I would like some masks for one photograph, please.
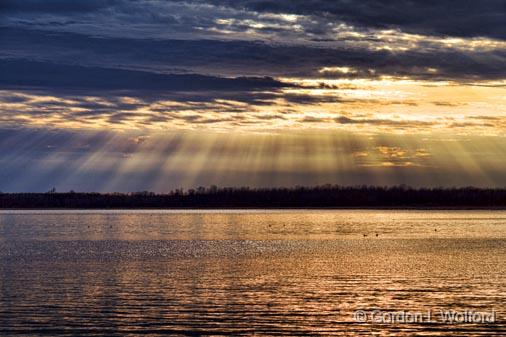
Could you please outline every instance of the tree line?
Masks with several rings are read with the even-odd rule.
[[[347,187],[331,185],[312,187],[274,188],[221,188],[214,186],[187,190],[177,189],[168,193],[158,194],[151,192],[117,193],[81,193],[73,192],[57,193],[54,189],[46,193],[0,193],[0,209],[42,209],[46,208],[61,209],[99,209],[184,208],[356,208],[506,208],[506,188],[499,189],[467,187],[463,188],[413,188],[405,186],[384,187],[366,186]]]

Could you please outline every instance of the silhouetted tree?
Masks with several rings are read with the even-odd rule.
[[[132,193],[109,193],[105,194],[72,192],[68,193],[57,193],[54,188],[47,193],[0,193],[0,208],[189,208],[354,208],[435,208],[506,208],[506,189],[483,189],[470,187],[460,188],[428,188],[414,189],[408,186],[380,187],[368,186],[348,187],[333,185],[325,185],[313,187],[307,187],[256,189],[246,187],[236,188],[200,187],[194,190],[177,189],[166,194],[157,194],[147,191]]]

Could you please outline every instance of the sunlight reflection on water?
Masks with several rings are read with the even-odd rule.
[[[375,335],[396,336],[428,335],[453,336],[506,335],[506,212],[466,211],[342,211],[245,211],[223,212],[125,211],[5,211],[0,213],[0,334],[5,335],[47,336],[80,334],[102,336],[127,335],[285,335],[289,336],[313,334],[346,336]],[[371,310],[375,308],[395,311],[458,310],[497,311],[497,322],[493,324],[402,324],[356,323],[352,312],[359,309]]]

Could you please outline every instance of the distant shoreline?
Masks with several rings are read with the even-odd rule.
[[[228,210],[277,210],[329,210],[352,209],[379,210],[506,210],[506,189],[490,189],[469,187],[463,188],[424,188],[416,189],[404,186],[390,187],[348,187],[326,185],[314,187],[277,188],[264,189],[203,187],[196,189],[172,191],[166,194],[157,194],[150,192],[122,193],[79,193],[75,192],[57,193],[53,190],[47,193],[0,193],[0,210],[57,210],[64,209],[99,210],[144,210]]]

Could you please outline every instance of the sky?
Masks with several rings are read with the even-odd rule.
[[[469,186],[506,187],[506,1],[502,0],[382,0],[162,0],[1,0],[0,5],[0,191],[7,192],[58,190],[121,192],[148,190],[158,192],[209,185],[265,187],[326,184],[353,185]]]

